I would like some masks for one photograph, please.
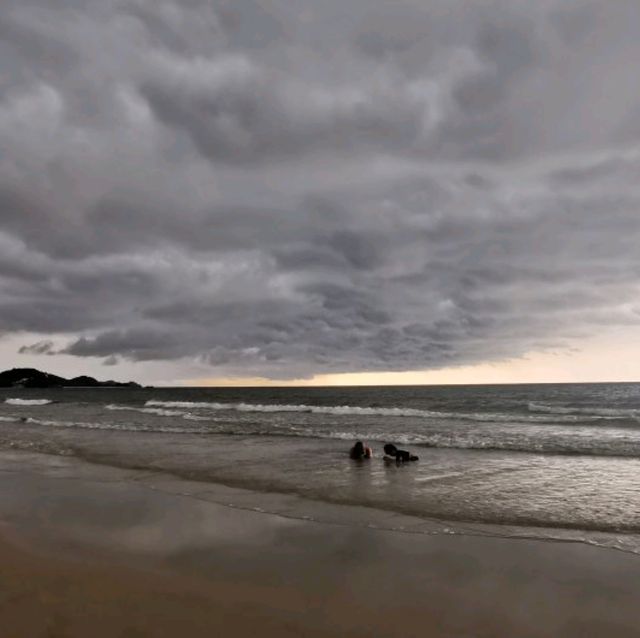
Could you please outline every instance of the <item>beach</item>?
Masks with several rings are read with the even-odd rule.
[[[112,467],[168,474],[195,482],[194,492],[202,492],[202,484],[245,489],[245,505],[294,518],[309,517],[329,523],[344,513],[326,519],[333,506],[350,505],[350,511],[380,511],[417,518],[431,532],[483,533],[488,535],[581,541],[640,554],[640,491],[636,488],[640,464],[640,386],[632,384],[553,385],[501,386],[362,388],[143,388],[4,389],[0,394],[0,450],[44,453],[53,459],[70,457]],[[384,443],[393,443],[420,457],[418,464],[382,463]],[[363,440],[374,449],[372,463],[353,463],[347,452],[355,440]],[[220,499],[225,506],[234,500]]]
[[[263,494],[258,500],[268,505],[278,502],[279,515],[256,510],[257,495],[249,491],[178,479],[164,473],[101,466],[70,458],[6,451],[0,455],[0,562],[2,566],[0,620],[3,636],[207,636],[228,633],[235,636],[553,636],[635,636],[640,622],[640,557],[619,551],[572,542],[499,538],[438,531],[422,519],[371,509],[306,501],[297,496]],[[295,517],[286,515],[285,499],[294,499]]]

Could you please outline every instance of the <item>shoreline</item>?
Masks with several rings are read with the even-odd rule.
[[[640,593],[640,558],[581,544],[491,537],[420,533],[370,527],[370,509],[330,506],[332,521],[307,520],[243,508],[243,490],[190,482],[141,470],[122,470],[63,458],[21,453],[0,453],[0,562],[2,566],[0,623],[11,636],[206,636],[217,630],[244,637],[259,632],[264,636],[558,636],[636,636],[640,615],[636,602]],[[208,500],[214,491],[236,501],[223,505]],[[262,495],[267,507],[269,499],[294,498],[286,495]],[[406,529],[415,520],[401,516]],[[309,503],[309,511],[317,511],[318,504]]]
[[[553,394],[500,390],[484,393],[434,392],[334,393],[323,390],[318,396],[294,392],[247,393],[206,393],[193,388],[163,393],[151,390],[98,392],[84,391],[63,401],[62,393],[35,393],[30,402],[56,399],[50,406],[2,406],[0,448],[62,455],[125,468],[146,468],[195,481],[217,483],[260,492],[278,492],[329,503],[369,507],[404,514],[460,530],[482,527],[494,536],[521,536],[594,542],[640,553],[640,492],[634,488],[640,468],[640,440],[634,433],[636,391],[617,390],[597,392],[557,389]],[[422,462],[403,467],[378,462],[357,465],[348,460],[347,449],[358,437],[375,446],[391,440],[419,455]],[[20,416],[21,422],[3,423]]]
[[[164,468],[142,468],[125,464],[111,463],[99,456],[53,455],[16,448],[12,450],[0,450],[0,472],[3,459],[15,454],[36,457],[79,467],[86,466],[135,476],[136,484],[147,489],[207,502],[225,507],[283,517],[287,519],[346,526],[357,526],[384,531],[421,535],[467,536],[555,543],[579,544],[639,556],[638,539],[640,535],[637,531],[604,529],[575,526],[526,524],[515,521],[496,522],[440,517],[434,514],[423,514],[400,508],[385,508],[382,504],[358,503],[352,500],[319,498],[300,494],[293,490],[260,489],[256,484],[237,484],[209,476],[190,475]],[[624,545],[627,538],[632,539],[630,546]]]

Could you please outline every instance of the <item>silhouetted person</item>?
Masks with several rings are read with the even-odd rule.
[[[384,447],[384,451],[387,456],[394,458],[397,462],[417,461],[418,457],[405,450],[399,450],[395,445],[391,444],[386,444]]]
[[[362,441],[357,441],[350,451],[350,459],[357,460],[368,459],[372,457],[372,451],[370,447],[364,445]]]

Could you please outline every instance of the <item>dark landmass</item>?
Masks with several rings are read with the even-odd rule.
[[[121,387],[140,388],[141,386],[134,382],[127,382],[123,383],[110,380],[101,382],[92,377],[86,376],[79,376],[71,379],[67,379],[31,368],[15,368],[0,373],[0,387],[50,388],[55,387]]]

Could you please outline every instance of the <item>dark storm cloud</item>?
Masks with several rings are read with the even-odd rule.
[[[264,68],[245,57],[234,56],[221,60],[192,77],[184,68],[159,67],[158,77],[152,77],[140,86],[140,91],[157,117],[169,126],[185,132],[203,155],[214,161],[237,163],[272,162],[305,153],[328,152],[342,154],[357,150],[392,149],[396,147],[412,147],[421,134],[429,114],[430,94],[420,95],[420,86],[413,87],[389,78],[385,84],[328,90],[319,86],[301,86],[282,79],[272,69]]]
[[[469,2],[260,0],[132,0],[47,3],[43,0],[5,1],[0,21],[0,327],[4,335],[29,331],[43,336],[22,345],[21,353],[99,357],[112,367],[124,360],[198,361],[211,367],[211,375],[261,375],[283,378],[329,372],[431,368],[518,356],[530,350],[567,347],[610,326],[636,326],[640,313],[635,293],[639,276],[640,76],[640,5],[630,1]]]

